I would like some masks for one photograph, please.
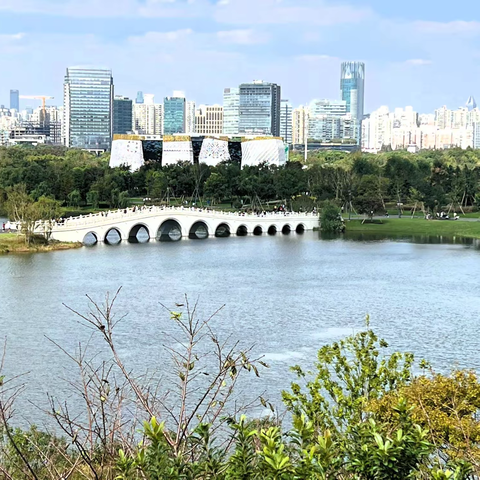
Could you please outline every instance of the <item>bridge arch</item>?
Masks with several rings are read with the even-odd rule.
[[[236,235],[239,236],[247,236],[248,234],[248,230],[246,225],[241,225],[237,228]]]
[[[181,240],[182,236],[182,229],[181,225],[177,220],[173,219],[168,219],[163,222],[158,229],[156,237],[159,241],[177,241]]]
[[[86,246],[93,246],[97,244],[98,242],[98,236],[95,232],[91,231],[92,232],[88,232],[84,237],[82,243]]]
[[[104,238],[104,243],[108,245],[117,245],[121,243],[122,239],[122,234],[121,230],[117,227],[112,227],[107,230],[107,231]]]
[[[289,224],[285,224],[282,228],[282,233],[286,235],[290,234],[291,230],[291,226]]]
[[[128,237],[128,242],[133,243],[147,243],[150,239],[150,233],[149,229],[147,225],[143,223],[138,223],[131,228]],[[140,238],[137,236],[140,232]]]
[[[268,231],[267,231],[269,235],[275,235],[277,232],[277,226],[275,225],[271,225],[268,227]]]
[[[305,225],[302,223],[301,223],[297,225],[295,230],[297,234],[303,234],[305,231]]]
[[[231,226],[226,223],[221,223],[216,227],[215,232],[215,237],[220,237],[222,238],[229,237],[231,233],[231,228],[229,227]]]
[[[208,225],[203,221],[196,221],[191,227],[189,231],[189,239],[198,240],[202,240],[208,238],[209,234],[209,232]]]
[[[253,234],[257,236],[259,236],[263,234],[263,230],[262,226],[258,225],[253,229]]]

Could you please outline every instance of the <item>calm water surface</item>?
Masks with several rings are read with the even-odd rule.
[[[255,353],[264,354],[271,367],[259,381],[248,383],[247,396],[267,391],[269,398],[279,404],[280,390],[288,386],[288,367],[293,364],[311,364],[318,347],[362,328],[366,314],[370,314],[372,326],[396,349],[411,351],[430,360],[436,369],[443,370],[456,365],[480,368],[479,294],[480,250],[474,245],[395,241],[367,238],[322,240],[318,234],[310,232],[303,235],[247,237],[166,243],[103,245],[76,250],[29,255],[0,256],[0,333],[9,339],[5,372],[7,376],[28,372],[25,398],[45,405],[46,392],[64,395],[60,378],[70,377],[74,369],[63,354],[45,338],[49,336],[71,352],[80,341],[88,339],[90,334],[61,303],[83,312],[88,312],[87,294],[101,302],[106,292],[123,287],[117,306],[118,313],[129,313],[118,330],[118,345],[128,367],[139,372],[151,366],[165,365],[165,355],[160,351],[166,332],[172,332],[172,322],[161,308],[160,302],[172,307],[187,294],[192,301],[199,298],[200,312],[205,316],[227,304],[212,325],[221,338],[231,335],[245,346],[255,344]],[[26,406],[26,416],[36,416],[35,408]]]

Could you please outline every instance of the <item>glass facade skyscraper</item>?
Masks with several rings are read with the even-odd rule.
[[[15,109],[15,110],[19,111],[19,90],[10,90],[10,109]]]
[[[165,97],[164,102],[164,134],[169,135],[185,133],[186,125],[186,99],[183,97]]]
[[[90,150],[101,151],[109,150],[111,146],[113,121],[113,96],[114,90],[112,74],[111,70],[85,67],[69,67],[67,71],[64,84],[64,109],[63,142],[65,146]]]
[[[120,96],[115,96],[113,106],[113,134],[126,134],[132,131],[133,105],[132,100],[126,97]]]
[[[136,102],[138,104],[143,104],[144,102],[144,96],[142,91],[138,91],[137,93]]]
[[[235,88],[225,88],[223,96],[223,133],[227,135],[238,135],[239,131],[239,87]]]
[[[245,84],[241,84],[239,88],[239,134],[248,134],[271,135],[276,137],[280,136],[280,123],[281,87],[276,84],[259,81],[254,81],[253,83]]]
[[[341,82],[340,80],[341,98],[346,102],[347,108],[347,113],[350,113],[354,119],[361,121],[364,114],[364,97],[365,75],[365,64],[361,62],[343,62],[341,65]]]

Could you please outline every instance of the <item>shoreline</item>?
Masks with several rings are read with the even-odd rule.
[[[406,236],[419,235],[430,236],[459,237],[475,239],[480,239],[480,222],[476,221],[467,221],[457,220],[453,221],[447,220],[426,220],[422,218],[387,218],[383,219],[374,219],[374,223],[367,223],[362,224],[362,219],[356,219],[345,222],[345,233],[365,233],[380,234],[396,236]]]
[[[53,241],[50,243],[45,245],[41,244],[35,244],[27,245],[24,241],[23,235],[20,235],[16,233],[0,233],[0,255],[15,254],[21,254],[38,253],[55,251],[68,250],[82,247],[84,245],[79,242],[59,242]]]

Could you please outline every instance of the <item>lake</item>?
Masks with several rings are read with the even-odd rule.
[[[119,327],[117,340],[119,349],[127,366],[137,372],[159,366],[166,368],[166,357],[161,348],[173,326],[161,303],[178,310],[174,303],[184,303],[185,293],[193,303],[198,299],[201,315],[207,316],[226,304],[211,326],[222,339],[230,335],[244,346],[255,345],[254,353],[264,355],[271,368],[263,372],[261,379],[244,385],[246,397],[251,397],[265,390],[272,403],[280,404],[280,391],[288,386],[288,367],[294,364],[311,365],[319,347],[361,329],[369,313],[372,327],[395,349],[412,351],[419,357],[428,359],[436,370],[446,371],[454,366],[480,368],[480,354],[478,277],[480,272],[480,252],[477,242],[467,241],[463,244],[444,243],[437,239],[386,239],[356,236],[345,239],[322,239],[317,233],[251,237],[211,238],[202,241],[186,240],[171,243],[155,242],[111,246],[102,244],[75,250],[26,255],[0,256],[0,337],[7,337],[7,355],[4,373],[9,377],[26,372],[26,389],[20,401],[22,417],[33,421],[38,413],[31,404],[46,405],[46,392],[62,397],[68,395],[61,378],[69,378],[75,370],[64,354],[45,337],[51,338],[69,351],[74,351],[79,341],[86,342],[91,332],[79,324],[77,318],[61,304],[65,304],[85,314],[89,308],[85,293],[102,302],[106,293],[122,288],[116,308],[118,314],[128,314]],[[102,342],[93,341],[93,348],[102,348]]]

